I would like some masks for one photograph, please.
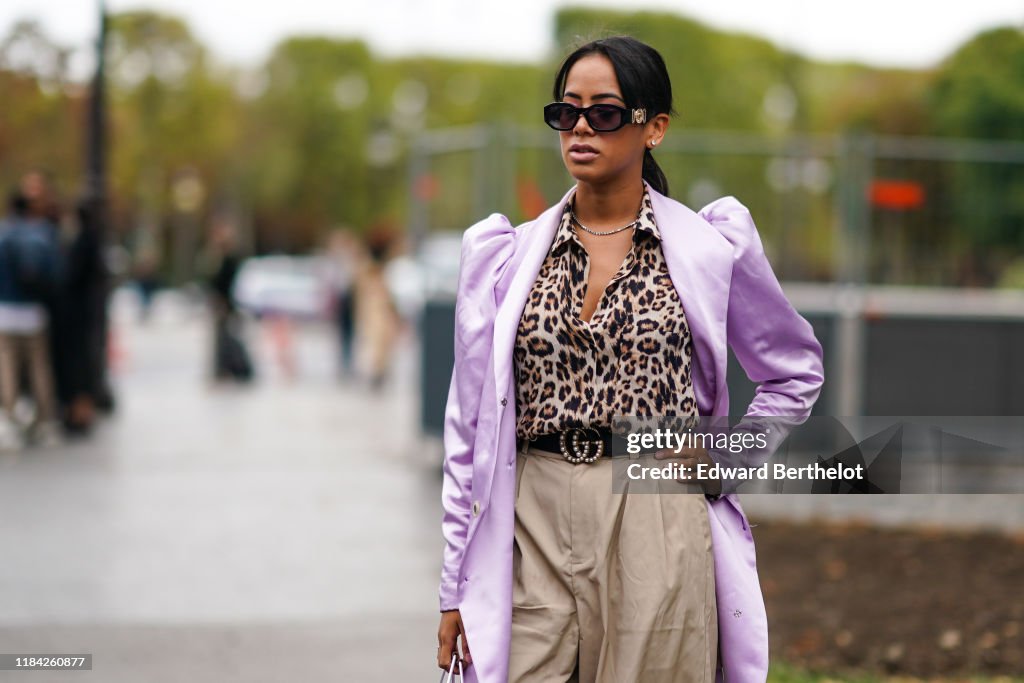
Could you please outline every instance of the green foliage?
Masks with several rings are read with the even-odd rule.
[[[808,114],[808,129],[813,132],[826,133],[851,129],[891,135],[920,135],[927,130],[929,116],[925,96],[933,75],[930,71],[917,71],[901,69],[879,69],[857,64],[836,64],[805,62],[802,67],[802,85],[807,96]]]
[[[870,673],[828,672],[814,672],[781,663],[773,662],[770,668],[767,683],[925,683],[926,680],[908,676],[888,676]],[[974,683],[1023,683],[1024,679],[1017,677],[999,677],[973,676],[969,679]],[[942,683],[946,681],[950,682],[962,680],[959,678],[953,679],[929,678],[927,683]]]
[[[975,37],[959,49],[947,60],[935,82],[931,94],[934,130],[940,134],[993,139],[1024,140],[1024,30],[1006,27],[987,31]]]
[[[956,51],[944,64],[929,93],[932,129],[935,133],[957,137],[1024,141],[1024,31],[1014,28],[1000,28],[981,33]],[[1017,253],[1024,248],[1024,168],[1019,164],[972,164],[953,167],[948,183],[957,209],[957,224],[966,239],[982,247],[1004,246]]]
[[[319,36],[287,39],[277,47],[266,65],[266,90],[249,108],[244,135],[241,169],[246,198],[268,225],[286,227],[290,235],[276,246],[313,243],[319,230],[335,222],[355,223],[365,218],[368,200],[368,171],[364,156],[370,121],[361,107],[371,91],[371,57],[365,46],[359,41],[337,41]]]
[[[78,177],[76,165],[82,144],[82,132],[77,124],[80,116],[80,90],[67,80],[67,49],[54,42],[37,22],[23,21],[15,24],[0,42],[0,137],[0,183],[4,193],[16,183],[21,172],[28,168],[42,167],[54,173],[57,181],[64,186],[75,184]]]
[[[234,97],[229,86],[211,66],[206,51],[181,20],[146,11],[138,11],[114,15],[110,20],[110,45],[108,60],[111,86],[112,190],[125,203],[124,212],[140,211],[161,215],[173,211],[172,192],[174,179],[184,172],[196,173],[210,196],[227,181],[227,170],[237,141],[234,122],[238,112]]]
[[[120,13],[111,17],[111,174],[121,228],[133,232],[141,224],[173,234],[178,220],[174,188],[182,176],[198,179],[205,191],[195,219],[200,223],[219,206],[236,207],[253,225],[257,247],[265,250],[309,248],[339,223],[362,229],[382,221],[400,225],[408,218],[408,152],[417,135],[426,130],[494,122],[546,132],[539,120],[539,107],[550,99],[551,81],[560,58],[586,39],[628,32],[653,45],[664,55],[672,76],[678,117],[673,129],[715,129],[774,135],[801,132],[833,134],[852,130],[1024,140],[1024,40],[1018,29],[999,29],[978,36],[933,71],[874,69],[862,65],[813,62],[754,36],[719,31],[674,14],[568,8],[555,18],[555,55],[539,64],[512,64],[429,57],[389,59],[375,55],[360,41],[301,35],[281,41],[260,68],[239,71],[218,65],[181,19],[144,10]],[[67,51],[35,25],[24,21],[0,39],[0,159],[0,181],[9,186],[24,167],[52,167],[65,190],[79,188],[85,90],[66,79]],[[519,150],[515,164],[503,168],[500,154],[454,152],[434,159],[437,197],[430,206],[432,226],[456,227],[487,210],[515,203],[516,181],[525,178],[548,199],[560,194],[569,182],[552,149],[542,145]],[[956,205],[956,217],[942,211],[922,229],[941,240],[1020,249],[1024,211],[1024,180],[1019,167],[972,165],[928,181],[929,195],[940,194]],[[739,155],[674,155],[658,151],[676,195],[687,202],[692,188],[710,183],[739,194],[763,219],[769,241],[786,239],[819,255],[832,252],[826,230],[800,235],[772,226],[786,222],[821,226],[833,221],[828,197],[806,198],[796,214],[780,204],[779,193],[766,185],[765,158]],[[508,186],[500,199],[475,190],[479,175],[498,174]],[[15,63],[14,54],[35,55],[29,63]]]
[[[566,53],[589,40],[619,34],[631,35],[655,47],[663,56],[672,78],[675,107],[680,114],[680,123],[688,127],[737,130],[758,130],[764,126],[762,114],[765,95],[770,87],[785,82],[789,56],[764,39],[738,34],[722,33],[697,22],[671,14],[655,13],[629,13],[572,8],[560,11],[556,17],[555,42]]]

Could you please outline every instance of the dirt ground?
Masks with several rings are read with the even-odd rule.
[[[895,530],[857,525],[807,525],[752,519],[761,581],[766,602],[773,659],[813,670],[834,673],[855,671],[920,676],[1024,675],[1024,534],[1016,537],[993,533],[966,533],[935,530]]]

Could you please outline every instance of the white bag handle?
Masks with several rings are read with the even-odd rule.
[[[453,683],[454,679],[453,677],[457,675],[461,681],[463,677],[463,673],[461,661],[457,654],[453,653],[449,670],[446,672],[442,672],[441,680],[440,683]],[[456,665],[458,666],[458,674],[455,673]]]

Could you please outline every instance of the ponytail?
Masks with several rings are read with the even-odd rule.
[[[643,160],[642,177],[655,190],[659,193],[665,196],[669,195],[668,181],[664,173],[654,158],[651,150],[645,148]]]

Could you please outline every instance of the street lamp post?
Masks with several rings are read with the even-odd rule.
[[[92,80],[88,116],[88,126],[86,138],[86,172],[85,195],[86,199],[102,207],[106,201],[106,150],[105,146],[106,136],[105,124],[106,114],[105,81],[107,26],[107,16],[104,0],[99,0],[99,33],[96,43],[96,69]]]
[[[86,132],[84,205],[80,230],[92,233],[85,242],[98,251],[95,258],[102,264],[105,260],[108,218],[109,214],[106,169],[106,94],[105,90],[106,50],[108,27],[107,13],[104,0],[98,0],[99,32],[96,42],[96,66],[91,85]],[[90,382],[97,407],[106,411],[114,410],[114,398],[107,376],[107,359],[109,280],[106,267],[101,267],[88,288],[88,348],[83,350],[89,358]]]

